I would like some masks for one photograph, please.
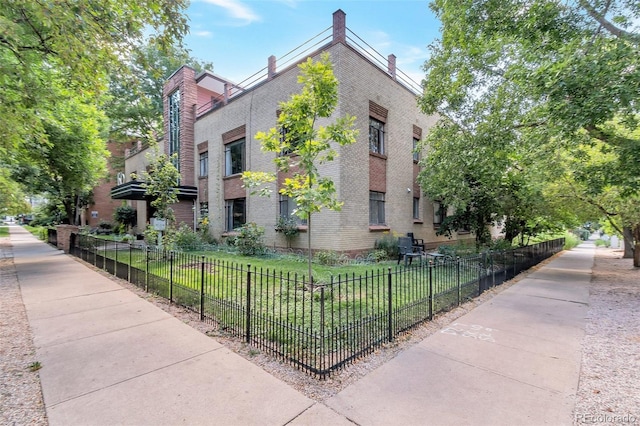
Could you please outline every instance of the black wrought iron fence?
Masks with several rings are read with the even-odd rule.
[[[403,266],[373,269],[361,275],[335,275],[328,284],[312,285],[305,276],[189,254],[152,249],[131,244],[108,241],[79,234],[73,253],[84,260],[149,292],[155,293],[199,314],[201,319],[318,377],[323,378],[351,361],[371,352],[384,343],[391,341],[401,333],[497,285],[562,250],[564,238],[506,251],[490,252],[458,259]]]

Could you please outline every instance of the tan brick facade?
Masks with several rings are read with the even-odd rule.
[[[313,216],[311,229],[313,250],[333,250],[352,254],[372,249],[383,228],[400,235],[411,232],[432,246],[450,241],[437,235],[433,223],[433,203],[422,195],[416,180],[419,169],[413,158],[413,140],[424,136],[438,118],[425,115],[419,111],[415,94],[396,80],[395,56],[390,54],[388,69],[382,69],[346,42],[345,14],[339,11],[334,14],[333,40],[311,56],[317,60],[322,50],[328,52],[334,65],[334,73],[339,82],[339,101],[333,117],[318,120],[316,125],[329,125],[337,118],[348,114],[355,117],[355,126],[359,131],[357,142],[349,146],[334,146],[339,155],[334,161],[319,166],[320,175],[332,178],[336,187],[338,199],[344,203],[341,212],[324,211]],[[185,201],[175,210],[182,220],[193,214],[200,203],[207,202],[209,209],[210,231],[217,239],[225,236],[225,200],[246,198],[246,220],[265,227],[267,245],[285,247],[287,243],[274,229],[279,213],[278,182],[285,176],[280,174],[277,181],[271,184],[272,197],[262,197],[249,194],[238,175],[225,177],[225,144],[245,137],[244,161],[246,170],[275,173],[274,154],[263,152],[254,134],[275,127],[280,102],[289,100],[292,94],[299,92],[297,63],[277,71],[275,58],[270,57],[266,80],[248,89],[238,91],[236,87],[214,75],[197,76],[190,67],[182,67],[170,78],[164,90],[165,108],[165,131],[168,131],[168,96],[176,90],[181,90],[181,171],[184,185],[198,185],[198,200],[190,207]],[[369,152],[369,120],[370,116],[384,122],[385,148],[384,155]],[[369,191],[384,192],[385,226],[369,226]],[[199,153],[208,152],[208,178],[199,178]],[[293,240],[292,247],[305,249],[307,233],[303,232]],[[203,111],[202,101],[210,98],[223,99],[220,104]],[[419,220],[414,220],[413,207],[415,198],[419,199]],[[167,138],[164,151],[168,151]]]

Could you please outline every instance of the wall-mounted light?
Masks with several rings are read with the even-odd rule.
[[[410,193],[411,191],[411,189],[409,188],[407,188],[407,193]]]

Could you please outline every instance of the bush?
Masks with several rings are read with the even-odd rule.
[[[238,249],[239,253],[245,255],[254,255],[263,254],[266,248],[264,242],[264,228],[252,222],[250,222],[237,229],[238,234],[235,238],[235,245]]]
[[[376,240],[374,246],[375,250],[381,250],[386,252],[386,258],[394,258],[398,256],[398,239],[396,235],[388,232],[384,232],[381,238]]]
[[[378,250],[374,250],[370,255],[370,256],[375,262],[379,262],[384,261],[389,259],[388,251],[380,249]]]
[[[490,249],[496,251],[508,250],[512,248],[512,244],[508,241],[503,238],[498,238],[491,243]]]
[[[339,263],[339,256],[336,252],[332,251],[320,251],[315,255],[316,261],[320,264],[329,266],[333,266]]]
[[[114,220],[118,223],[124,226],[125,232],[130,227],[135,226],[137,221],[137,212],[134,208],[128,205],[124,204],[118,207],[117,207],[114,213]]]
[[[169,235],[171,240],[172,245],[172,249],[187,250],[191,249],[191,250],[200,248],[203,242],[201,237],[199,233],[195,232],[186,224],[183,222],[177,230],[172,230]]]

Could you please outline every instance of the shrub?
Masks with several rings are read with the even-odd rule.
[[[336,252],[332,251],[319,251],[315,256],[318,263],[323,265],[332,266],[338,264],[340,256]]]
[[[240,253],[244,255],[253,255],[262,254],[265,252],[264,235],[265,229],[252,222],[244,224],[241,228],[237,228],[238,234],[235,239],[235,245]]]
[[[498,251],[507,250],[512,248],[512,244],[508,241],[503,238],[499,238],[495,240],[494,240],[489,248],[492,250]]]
[[[380,250],[374,250],[370,255],[371,258],[376,262],[380,262],[389,259],[388,251],[379,249]]]
[[[178,229],[170,232],[172,245],[172,249],[189,250],[198,249],[202,244],[202,239],[199,233],[195,232],[186,224],[182,223]]]
[[[384,232],[381,238],[376,240],[374,246],[375,250],[382,250],[386,252],[387,258],[393,258],[397,257],[398,253],[398,240],[397,236],[393,234],[388,232]]]
[[[279,217],[277,223],[275,227],[276,232],[281,232],[285,237],[289,246],[291,245],[291,241],[299,232],[297,219],[293,217],[283,218],[285,217]]]
[[[124,204],[118,207],[117,207],[114,213],[114,220],[118,223],[123,225],[125,232],[130,227],[135,226],[137,221],[137,213],[136,209],[128,205]]]

